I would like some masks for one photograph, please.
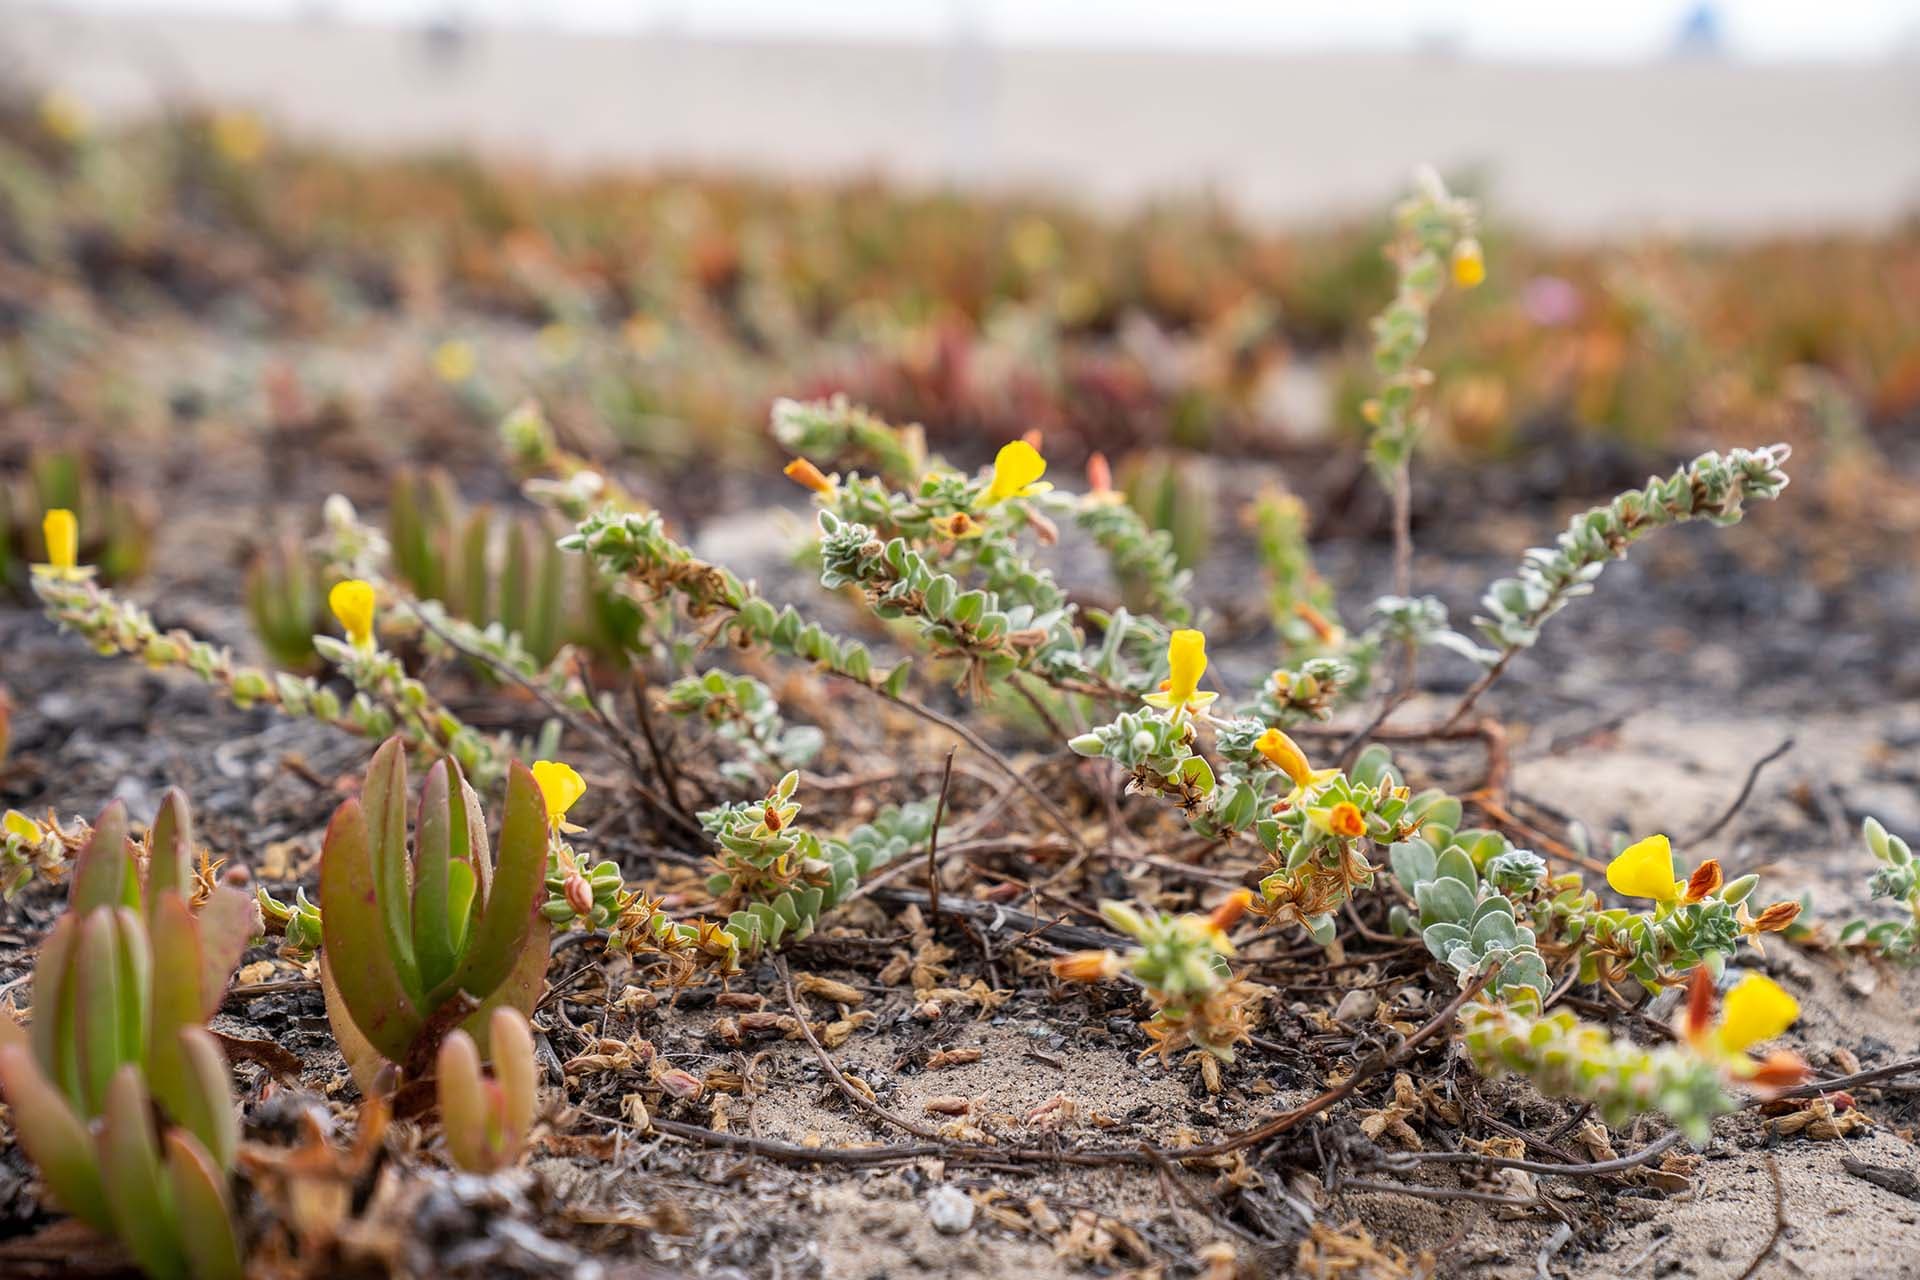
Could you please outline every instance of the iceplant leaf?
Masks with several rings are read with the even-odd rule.
[[[165,794],[149,834],[144,906],[149,916],[154,912],[156,900],[169,890],[189,899],[193,890],[191,813],[187,797],[176,787]]]
[[[156,1082],[155,1092],[176,1124],[191,1134],[217,1159],[222,1169],[231,1165],[239,1140],[239,1122],[226,1058],[212,1034],[203,1027],[195,1026],[177,1032],[175,1042],[184,1069],[177,1094],[162,1093]]]
[[[449,1156],[455,1165],[470,1172],[483,1173],[492,1171],[486,1139],[489,1109],[486,1084],[481,1077],[480,1056],[472,1037],[457,1028],[441,1042],[436,1063],[437,1087],[444,1136]]]
[[[149,1013],[149,1079],[154,1092],[171,1111],[185,1090],[188,1067],[179,1040],[180,1030],[203,1022],[200,982],[203,963],[201,935],[190,909],[179,893],[169,891],[158,894],[151,906],[150,933],[154,954],[151,1003]]]
[[[506,810],[501,829],[499,858],[486,904],[469,940],[466,955],[456,980],[460,989],[483,1000],[515,969],[534,922],[543,891],[549,830],[545,802],[530,771],[517,760],[510,766]]]
[[[171,1129],[165,1136],[167,1177],[189,1267],[196,1280],[242,1280],[244,1269],[240,1248],[234,1232],[222,1163],[217,1162],[190,1134]]]
[[[425,1021],[394,967],[370,849],[367,825],[358,800],[349,799],[335,812],[324,841],[320,869],[323,960],[327,974],[357,1030],[379,1052],[393,1061],[404,1061]]]
[[[151,1277],[183,1277],[187,1275],[176,1222],[169,1210],[147,1093],[138,1066],[130,1063],[119,1069],[112,1079],[97,1140],[102,1179],[114,1233],[142,1269]]]
[[[218,886],[195,917],[200,940],[200,967],[198,976],[201,1004],[201,1021],[211,1018],[224,1001],[231,978],[251,940],[260,933],[258,904],[251,894],[230,886]]]
[[[423,991],[415,955],[411,920],[412,890],[407,844],[407,777],[403,741],[397,736],[387,739],[374,755],[362,792],[369,856],[376,888],[376,903],[387,937],[391,963],[405,991],[417,999]]]
[[[112,1224],[93,1142],[87,1130],[53,1082],[42,1072],[25,1045],[13,1044],[0,1048],[0,1088],[12,1110],[14,1127],[19,1141],[63,1209],[100,1231],[111,1231]]]
[[[548,949],[551,925],[537,914],[514,967],[474,1013],[461,1025],[476,1041],[483,1055],[491,1060],[494,1055],[491,1039],[494,1015],[504,1009],[511,1009],[528,1019],[544,991],[549,958]]]
[[[495,1074],[506,1103],[503,1119],[506,1140],[505,1153],[508,1159],[516,1159],[530,1129],[536,1112],[538,1079],[532,1034],[525,1016],[517,1010],[498,1008],[490,1016],[490,1047]]]
[[[423,988],[431,992],[452,973],[457,959],[450,922],[450,862],[453,857],[455,814],[464,827],[464,797],[457,801],[450,796],[447,759],[441,759],[430,768],[424,781],[416,833],[413,893],[412,938]]]
[[[124,804],[116,800],[108,805],[96,819],[91,839],[75,857],[69,899],[69,912],[84,914],[97,908],[137,903],[137,886],[132,883],[132,860],[127,851],[128,823]]]
[[[99,1115],[105,1105],[108,1089],[119,1067],[133,1057],[133,1046],[126,1041],[122,1005],[123,968],[118,926],[112,909],[93,910],[82,919],[74,960],[74,1029],[80,1067],[81,1102],[88,1115]]]
[[[57,919],[39,953],[34,972],[32,996],[34,1015],[29,1033],[34,1055],[63,1094],[78,1103],[83,1099],[75,1032],[75,993],[72,981],[80,931],[80,918],[69,912]]]

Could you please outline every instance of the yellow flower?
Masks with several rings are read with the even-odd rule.
[[[1052,485],[1040,479],[1048,465],[1037,449],[1023,440],[1015,440],[1002,447],[996,457],[991,481],[981,501],[981,505],[992,505],[1012,497],[1028,497],[1051,491]]]
[[[1268,728],[1255,743],[1256,750],[1289,777],[1294,784],[1295,794],[1338,774],[1338,769],[1313,770],[1303,751],[1287,734],[1275,728]]]
[[[1484,257],[1479,241],[1472,237],[1466,237],[1456,243],[1452,253],[1452,273],[1455,284],[1462,289],[1473,289],[1484,281],[1486,273]]]
[[[0,834],[4,834],[29,843],[37,842],[41,837],[40,826],[28,815],[16,809],[8,809],[0,820]]]
[[[40,569],[57,577],[72,578],[85,576],[78,564],[78,522],[73,512],[65,508],[57,508],[47,511],[43,518],[42,529],[48,560]]]
[[[90,125],[90,115],[85,105],[71,93],[56,89],[44,94],[39,105],[40,122],[48,133],[66,144],[76,142],[87,133]]]
[[[1714,1034],[1717,1047],[1726,1054],[1741,1054],[1760,1042],[1771,1039],[1785,1031],[1799,1016],[1798,1001],[1770,979],[1758,974],[1747,974],[1726,994],[1719,1023]]]
[[[1670,842],[1664,834],[1649,837],[1630,846],[1612,860],[1607,867],[1607,881],[1610,887],[1624,896],[1652,899],[1662,903],[1677,902],[1687,886],[1675,880]]]
[[[476,354],[471,344],[461,339],[450,339],[440,344],[433,353],[432,362],[436,374],[446,383],[461,383],[473,376],[477,366]]]
[[[258,161],[265,152],[268,139],[266,130],[258,118],[249,112],[239,111],[221,111],[214,116],[211,123],[211,135],[216,149],[227,162],[240,166],[249,166]]]
[[[586,784],[577,771],[562,761],[538,761],[532,765],[531,771],[543,797],[550,821],[561,831],[572,832],[583,829],[563,821],[567,812],[585,792]]]
[[[1204,633],[1193,629],[1182,629],[1172,632],[1167,649],[1169,677],[1160,691],[1145,695],[1145,701],[1152,706],[1170,710],[1183,708],[1197,712],[1211,704],[1219,696],[1212,692],[1202,693],[1198,691],[1198,684],[1208,665]]]
[[[329,592],[328,601],[330,610],[346,632],[351,643],[358,649],[369,650],[374,647],[373,624],[375,609],[375,592],[370,584],[362,580],[350,579],[336,584]]]

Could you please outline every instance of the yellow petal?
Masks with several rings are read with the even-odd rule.
[[[1486,272],[1483,252],[1477,239],[1467,238],[1457,242],[1452,255],[1452,273],[1455,284],[1462,289],[1473,289],[1484,281]]]
[[[450,339],[440,344],[433,354],[432,361],[436,372],[443,381],[450,383],[463,382],[474,374],[477,362],[473,346],[464,340]]]
[[[531,771],[544,799],[550,820],[557,823],[586,791],[586,784],[576,770],[561,761],[538,761],[532,765]]]
[[[1034,447],[1023,440],[1015,440],[1002,447],[996,457],[991,481],[982,504],[996,503],[1010,497],[1021,496],[1042,477],[1047,467],[1046,461]]]
[[[26,842],[37,842],[40,838],[41,834],[38,824],[26,814],[18,810],[8,809],[0,820],[0,832]]]
[[[1168,643],[1169,678],[1167,691],[1170,703],[1182,706],[1191,699],[1197,691],[1198,684],[1207,667],[1204,633],[1193,629],[1182,629],[1174,631]]]
[[[1671,902],[1679,897],[1679,886],[1675,883],[1670,842],[1665,835],[1654,835],[1631,845],[1608,864],[1607,881],[1610,887],[1622,895]]]
[[[56,508],[46,512],[42,523],[49,564],[57,570],[70,570],[76,567],[78,552],[78,529],[77,520],[72,511],[64,508]]]
[[[358,648],[371,648],[373,643],[373,622],[375,607],[375,592],[370,584],[362,580],[348,579],[337,584],[329,591],[328,602],[330,610],[346,632],[351,643]]]
[[[1313,771],[1301,748],[1286,734],[1276,728],[1269,728],[1256,740],[1255,747],[1266,758],[1285,773],[1296,787],[1304,787],[1312,781]]]
[[[1727,993],[1717,1034],[1718,1044],[1728,1053],[1742,1053],[1753,1045],[1779,1035],[1797,1019],[1799,1011],[1798,1001],[1770,979],[1758,974],[1748,974]]]

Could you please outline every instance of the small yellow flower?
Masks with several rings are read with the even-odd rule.
[[[564,762],[554,761],[538,761],[532,765],[531,770],[546,805],[549,818],[556,828],[564,832],[575,832],[583,829],[564,821],[565,815],[585,792],[586,784],[578,772]]]
[[[1002,447],[995,458],[992,479],[980,502],[983,506],[996,504],[1009,498],[1034,496],[1050,491],[1053,486],[1041,479],[1048,464],[1035,447],[1023,440],[1015,440]]]
[[[1714,1037],[1718,1049],[1727,1054],[1743,1054],[1754,1045],[1779,1035],[1797,1019],[1800,1010],[1797,1000],[1769,978],[1758,974],[1747,974],[1727,993]]]
[[[17,809],[8,809],[0,820],[0,834],[4,834],[29,843],[37,842],[41,836],[40,826],[30,817]]]
[[[1275,728],[1269,728],[1255,741],[1256,750],[1289,777],[1299,789],[1312,784],[1314,772],[1304,752],[1290,736]]]
[[[42,523],[42,531],[48,559],[46,565],[36,566],[40,571],[61,578],[77,578],[86,576],[86,572],[78,565],[78,522],[73,512],[65,508],[56,508],[45,512]]]
[[[449,339],[438,346],[433,353],[432,362],[436,375],[449,384],[462,383],[473,376],[477,367],[477,356],[471,343],[460,339]]]
[[[249,166],[255,163],[265,154],[268,138],[267,131],[257,116],[245,111],[221,111],[214,116],[211,123],[211,135],[216,150],[229,163],[239,166]]]
[[[1152,706],[1168,710],[1183,709],[1201,712],[1219,696],[1215,692],[1198,692],[1198,684],[1208,665],[1204,633],[1193,629],[1183,629],[1172,632],[1167,649],[1169,677],[1160,691],[1145,695],[1145,701]]]
[[[1476,238],[1466,237],[1456,243],[1452,253],[1452,273],[1455,284],[1462,289],[1473,289],[1485,281],[1486,269],[1483,252]]]
[[[1624,896],[1652,899],[1662,903],[1673,903],[1679,900],[1687,886],[1675,879],[1670,841],[1664,834],[1658,834],[1644,839],[1630,846],[1612,860],[1607,867],[1607,881],[1610,887]]]
[[[369,650],[374,647],[373,626],[375,611],[375,593],[372,585],[362,580],[348,579],[334,585],[328,595],[329,608],[346,632],[350,641],[356,649]]]
[[[85,136],[90,126],[90,113],[84,104],[71,93],[56,89],[45,94],[38,105],[41,125],[48,133],[63,142],[71,144]]]

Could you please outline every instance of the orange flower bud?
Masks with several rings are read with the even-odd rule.
[[[1768,905],[1752,923],[1750,931],[1755,933],[1783,931],[1793,923],[1801,911],[1801,904],[1796,901],[1783,901]]]
[[[1713,982],[1704,965],[1694,969],[1689,979],[1688,1000],[1681,1027],[1682,1035],[1689,1043],[1702,1043],[1711,1029],[1714,998]]]
[[[1051,963],[1051,970],[1055,977],[1066,981],[1083,982],[1096,982],[1117,976],[1122,967],[1120,958],[1111,950],[1087,950],[1055,958]]]
[[[1113,492],[1113,479],[1111,467],[1103,452],[1095,452],[1089,457],[1086,467],[1089,488],[1092,493],[1101,494]]]
[[[1332,806],[1329,815],[1329,827],[1333,833],[1344,837],[1355,838],[1366,835],[1367,828],[1364,815],[1359,808],[1350,802],[1341,801]]]
[[[1701,864],[1689,878],[1683,899],[1687,903],[1697,903],[1719,890],[1725,881],[1718,859],[1709,859]]]
[[[1209,917],[1209,923],[1212,928],[1223,931],[1229,928],[1244,916],[1252,900],[1252,893],[1248,890],[1243,888],[1233,892],[1213,910]]]
[[[591,885],[583,876],[576,872],[567,877],[564,884],[564,894],[568,904],[578,916],[591,916],[594,904],[594,897]]]
[[[1762,1095],[1793,1088],[1808,1081],[1813,1073],[1807,1063],[1796,1054],[1782,1050],[1769,1053],[1767,1057],[1754,1064],[1751,1074],[1745,1075],[1744,1081],[1751,1090]]]
[[[1304,601],[1296,601],[1293,607],[1294,613],[1312,629],[1323,644],[1338,644],[1344,637],[1343,629],[1328,619],[1315,607]]]
[[[786,465],[783,472],[786,476],[802,486],[819,493],[829,493],[833,491],[833,482],[812,462],[804,458],[795,458]]]

